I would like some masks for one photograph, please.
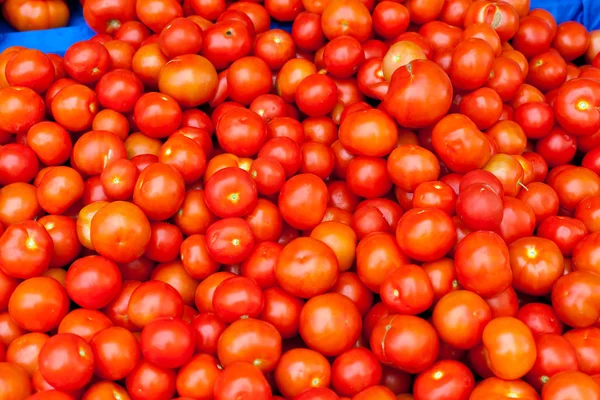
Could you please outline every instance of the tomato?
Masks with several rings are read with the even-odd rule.
[[[250,53],[252,46],[250,31],[244,23],[236,20],[222,20],[224,21],[218,22],[204,30],[203,35],[203,42],[200,54],[205,57],[219,70],[226,68],[234,61],[246,56]]]
[[[400,248],[408,257],[422,261],[434,261],[444,256],[456,244],[456,234],[450,217],[442,211],[437,209],[412,209],[403,215],[398,224],[396,232],[396,238]]]
[[[513,273],[513,285],[515,289],[523,293],[538,296],[546,295],[550,293],[555,282],[559,278],[563,275],[564,267],[564,259],[560,250],[556,244],[550,240],[542,238],[530,237],[526,237],[517,240],[509,245],[510,262]],[[533,274],[534,278],[533,280],[529,274]]]
[[[328,293],[311,298],[304,306],[300,315],[300,334],[305,343],[314,350],[319,351],[322,355],[331,356],[338,355],[352,347],[359,337],[362,330],[362,323],[360,313],[352,301],[346,297],[337,293]],[[327,315],[333,320],[344,324],[345,328],[343,331],[337,329],[338,324],[323,324],[323,315]]]
[[[492,318],[492,314],[489,306],[482,298],[474,293],[463,290],[459,290],[447,294],[438,301],[433,310],[433,323],[441,339],[445,342],[458,349],[469,349],[481,343],[483,331],[486,325]]]
[[[553,376],[544,386],[542,390],[542,398],[549,400],[557,400],[566,396],[577,398],[584,398],[594,400],[600,398],[600,390],[597,383],[589,376],[579,371],[564,371]]]
[[[16,399],[24,399],[29,397],[32,393],[32,387],[30,378],[22,368],[16,364],[9,362],[0,362],[0,372],[2,375],[2,380],[0,381],[2,385],[3,395],[7,396],[7,398]]]
[[[109,327],[95,334],[90,342],[94,357],[94,370],[96,375],[108,380],[120,380],[124,378],[134,369],[138,362],[140,357],[140,347],[138,341],[132,333],[124,328],[115,326],[116,327]]]
[[[183,16],[183,10],[179,2],[172,0],[144,0],[140,2],[136,2],[136,12],[138,19],[154,32],[160,32],[174,19]]]
[[[151,232],[151,226],[146,216],[138,206],[127,202],[116,201],[102,207],[96,212],[91,221],[90,232],[91,242],[94,249],[101,255],[115,262],[122,263],[127,263],[133,261],[141,256],[145,251],[150,240]]]
[[[469,369],[459,362],[451,360],[443,360],[436,363],[429,368],[418,375],[415,381],[413,390],[414,394],[420,398],[427,399],[468,399],[475,386],[474,377]]]
[[[353,158],[348,164],[346,173],[347,177],[347,182],[352,193],[358,196],[372,199],[382,197],[390,191],[393,185],[388,172],[386,162],[383,158],[375,157],[359,156]]]
[[[205,58],[201,56],[193,54],[187,54],[175,57],[162,68],[158,76],[158,85],[160,92],[170,96],[182,106],[187,107],[194,107],[207,102],[212,98],[217,89],[217,72],[211,63]]]
[[[45,92],[52,84],[55,78],[55,70],[50,58],[38,50],[23,49],[10,58],[6,64],[5,70],[5,74],[7,82],[10,86],[16,86],[27,87],[41,94]]]
[[[547,179],[547,183],[557,192],[561,206],[567,210],[574,210],[579,203],[586,197],[599,194],[600,190],[600,179],[596,174],[589,170],[581,167],[573,167],[558,171],[554,178],[551,182]]]
[[[26,31],[52,29],[57,28],[64,27],[68,24],[70,15],[68,6],[62,1],[53,0],[49,1],[13,0],[3,1],[3,14],[7,22],[18,31]]]
[[[332,375],[332,386],[339,395],[353,396],[364,390],[381,382],[382,376],[382,369],[381,365],[373,353],[364,348],[355,348],[346,351],[338,356],[333,363],[331,371]]]
[[[577,354],[574,348],[565,338],[555,334],[547,334],[536,337],[537,359],[531,371],[526,375],[525,379],[535,388],[540,392],[545,384],[555,374],[565,371],[576,371],[580,368],[577,359]]]
[[[222,333],[218,343],[218,357],[222,365],[226,367],[237,362],[247,362],[252,364],[264,372],[268,372],[274,369],[281,354],[281,336],[275,327],[267,322],[251,318],[236,320],[228,327]]]
[[[274,287],[264,291],[264,306],[260,315],[260,319],[273,325],[282,337],[286,339],[292,338],[297,336],[299,331],[300,317],[301,310],[304,303],[299,299],[285,292],[279,288]]]
[[[393,39],[406,31],[410,22],[410,15],[407,7],[398,3],[390,1],[382,1],[376,5],[372,13],[372,18],[373,28],[376,33],[386,39]]]
[[[69,333],[60,333],[48,339],[42,348],[39,355],[39,368],[43,378],[51,385],[56,388],[64,390],[76,390],[81,388],[89,382],[93,374],[94,362],[94,358],[92,350],[88,343],[79,336]]]
[[[39,122],[44,118],[45,110],[42,98],[35,92],[29,88],[17,87],[0,88],[0,131],[2,131],[14,134],[25,133],[33,126]]]
[[[176,383],[177,392],[182,396],[195,397],[201,396],[208,397],[212,397],[214,385],[218,377],[221,373],[221,369],[215,357],[207,354],[199,354],[194,356],[191,360],[182,367],[177,374]]]
[[[331,380],[331,368],[330,364],[324,356],[315,351],[302,348],[297,348],[285,352],[281,357],[279,362],[276,367],[274,375],[276,384],[281,393],[287,397],[291,398],[298,395],[309,388],[318,387],[329,387]]]
[[[322,12],[321,26],[326,37],[330,40],[343,35],[352,36],[360,42],[364,42],[368,37],[372,28],[372,18],[368,8],[361,2],[357,0],[346,2],[339,0],[334,0],[329,2]]]
[[[467,290],[471,290],[484,297],[491,297],[501,292],[507,288],[512,281],[512,272],[510,268],[509,252],[507,247],[503,240],[497,234],[487,231],[477,231],[469,234],[458,244],[455,254],[455,265],[458,279],[460,284]],[[476,256],[482,248],[486,248],[486,256],[482,257]]]
[[[181,108],[174,98],[168,95],[155,92],[150,92],[141,96],[137,101],[134,108],[134,119],[140,131],[146,135],[153,138],[162,138],[168,136],[174,132],[179,128],[182,118]]]
[[[267,139],[267,132],[265,123],[260,116],[250,110],[239,108],[235,108],[224,113],[216,125],[216,133],[219,143],[224,150],[234,154],[239,157],[248,157],[257,154]]]
[[[538,236],[551,240],[556,243],[565,257],[571,256],[577,244],[588,235],[587,227],[581,221],[569,217],[557,216],[549,216],[548,218],[544,219],[538,228]]]
[[[244,396],[250,396],[254,399],[261,400],[267,400],[271,398],[271,389],[266,379],[259,369],[247,362],[235,362],[224,368],[217,378],[214,385],[214,396],[215,400],[222,400]]]
[[[136,102],[141,96],[143,92],[143,85],[142,81],[136,74],[126,70],[119,69],[108,72],[101,77],[96,86],[96,92],[98,96],[98,102],[104,107],[122,113],[128,113],[133,111]]]
[[[162,52],[171,59],[186,54],[196,54],[202,49],[202,29],[196,23],[189,19],[180,17],[173,20],[160,32],[158,43]]]
[[[380,288],[380,294],[383,302],[390,311],[406,315],[416,315],[421,313],[428,309],[433,303],[434,297],[434,292],[428,274],[421,268],[415,265],[408,265],[401,266],[386,276]]]
[[[67,314],[63,319],[58,327],[58,333],[72,333],[82,338],[89,343],[95,334],[113,325],[112,324],[111,320],[100,311],[84,309],[75,309]]]
[[[275,277],[280,287],[289,293],[295,296],[305,298],[310,298],[318,294],[324,293],[332,287],[337,278],[339,267],[336,256],[331,248],[319,240],[311,238],[299,238],[292,241],[283,249],[281,253],[275,269]],[[302,278],[298,278],[300,273]]]
[[[94,0],[89,1],[85,0],[84,4],[84,17],[87,24],[98,33],[105,33],[113,35],[120,31],[123,26],[128,26],[127,23],[135,19],[135,3],[127,0],[116,0],[104,3],[100,1]]]
[[[84,131],[91,128],[93,120],[98,111],[98,102],[96,93],[87,87],[79,84],[72,84],[60,90],[54,97],[51,102],[51,112],[56,122],[69,131]]]
[[[299,174],[286,181],[280,192],[278,202],[282,218],[293,227],[297,229],[309,229],[313,228],[319,224],[324,216],[327,205],[327,188],[323,181],[315,175],[311,174]]]
[[[597,300],[594,293],[595,289],[600,282],[600,276],[593,272],[586,270],[572,272],[558,279],[555,284],[552,290],[552,304],[556,313],[562,322],[576,328],[582,328],[590,326],[597,321],[598,312],[594,305]]]
[[[403,371],[411,373],[419,373],[430,367],[436,359],[439,351],[439,339],[432,325],[419,317],[405,315],[393,314],[382,319],[376,324],[370,339],[371,348],[377,358],[383,363],[388,364]]]
[[[136,52],[132,60],[132,71],[136,73],[142,82],[149,88],[156,89],[158,86],[158,78],[161,70],[169,60],[162,52],[158,43],[144,44],[143,41],[141,47]]]
[[[240,218],[232,218],[224,218],[213,224],[207,229],[206,236],[207,247],[209,255],[217,262],[223,264],[238,264],[245,260],[249,255],[254,245],[255,241],[250,225],[244,220]]]
[[[132,323],[141,328],[143,328],[157,318],[180,318],[183,313],[183,301],[181,295],[171,286],[163,282],[155,280],[151,280],[142,284],[133,290],[129,302],[127,312]]]
[[[557,334],[561,334],[563,329],[563,324],[558,318],[551,306],[541,303],[530,303],[521,307],[516,317],[526,324],[530,329],[534,335],[541,335],[554,333]]]
[[[178,318],[171,318],[169,319],[155,320],[145,325],[142,331],[140,339],[140,348],[145,360],[166,368],[177,368],[188,362],[191,358],[195,350],[194,331],[188,323]],[[165,337],[177,338],[177,342],[171,341],[164,341]]]
[[[161,367],[144,360],[141,360],[127,377],[125,382],[127,390],[132,400],[152,399],[173,398],[176,388],[176,374],[174,370]]]
[[[544,53],[549,50],[553,37],[552,27],[543,19],[537,16],[528,16],[521,18],[518,30],[512,40],[512,44],[515,49],[522,53],[525,57],[530,58],[538,54]]]
[[[495,377],[484,379],[484,380],[478,383],[471,395],[470,400],[483,400],[488,399],[492,396],[499,399],[504,399],[515,398],[527,400],[540,400],[540,396],[533,387],[521,380],[505,380]]]
[[[407,128],[423,128],[439,121],[449,111],[452,100],[452,86],[448,77],[442,69],[434,63],[426,60],[415,60],[395,71],[390,83],[390,87],[383,103],[384,109],[397,120],[400,125]],[[412,100],[410,110],[406,105],[409,98]],[[436,88],[434,92],[431,88]]]
[[[29,220],[17,223],[9,226],[0,238],[0,260],[3,272],[11,277],[21,279],[27,279],[39,276],[46,271],[49,266],[52,259],[54,249],[51,237],[39,222]]]
[[[309,9],[298,14],[292,25],[291,34],[293,41],[299,49],[307,51],[315,51],[324,45],[325,41],[325,37],[321,25],[321,17],[320,13],[314,13]]]
[[[571,61],[583,55],[587,50],[590,43],[590,35],[586,28],[580,23],[573,21],[568,21],[558,25],[552,44],[553,48],[555,48],[566,61]]]

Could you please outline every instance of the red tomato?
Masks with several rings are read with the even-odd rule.
[[[50,385],[61,390],[76,390],[85,386],[91,380],[94,370],[94,358],[92,350],[88,343],[83,339],[75,334],[67,333],[59,333],[46,341],[39,354],[39,369],[42,376]]]
[[[288,398],[293,398],[309,388],[328,387],[331,381],[331,366],[328,360],[324,356],[317,352],[312,350],[301,348],[295,348],[283,353],[275,369],[274,378],[279,391]]]
[[[370,339],[371,348],[377,358],[383,363],[388,364],[403,371],[411,373],[419,373],[430,367],[436,360],[439,350],[439,339],[432,325],[419,317],[405,315],[393,314],[382,319],[376,324]]]
[[[194,331],[188,323],[179,318],[171,318],[154,320],[145,325],[142,331],[140,339],[140,348],[145,360],[165,368],[177,368],[183,365],[189,361],[194,353],[196,343],[195,342]],[[165,341],[165,337],[177,338],[176,341],[169,340]],[[135,291],[131,298],[134,299]]]
[[[109,327],[97,333],[90,342],[94,357],[94,373],[104,379],[111,380],[120,380],[126,377],[136,366],[140,358],[140,346],[137,339],[131,332],[124,328],[115,326],[116,327]]]

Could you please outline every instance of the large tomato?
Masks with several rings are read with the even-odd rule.
[[[70,14],[68,6],[65,1],[61,0],[5,0],[2,5],[2,13],[7,22],[18,31],[26,31],[52,29],[66,26],[69,20]]]
[[[415,60],[396,70],[392,76],[389,89],[383,101],[383,108],[397,120],[399,124],[407,128],[423,128],[438,122],[448,111],[452,103],[453,92],[451,81],[443,70],[436,64],[427,60]]]

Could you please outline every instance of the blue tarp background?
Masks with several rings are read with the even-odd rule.
[[[44,31],[28,32],[16,32],[2,20],[0,20],[0,52],[8,47],[18,45],[38,49],[50,53],[55,53],[63,55],[67,48],[74,42],[87,39],[95,34],[86,26],[78,0],[72,0],[72,14],[68,27]],[[577,21],[585,25],[589,30],[600,29],[600,0],[531,0],[531,8],[543,8],[551,12],[559,23],[571,20]],[[274,23],[275,26],[289,29],[289,23],[284,26]]]
[[[581,23],[586,26],[590,30],[600,29],[600,0],[531,0],[531,8],[544,8],[553,14],[558,23],[573,20]]]

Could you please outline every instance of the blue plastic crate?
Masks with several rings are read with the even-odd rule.
[[[79,2],[70,3],[71,9],[71,18],[67,27],[39,31],[21,32],[15,32],[4,20],[0,20],[0,52],[8,47],[17,45],[40,50],[49,53],[63,55],[69,46],[78,41],[88,39],[94,35],[93,31],[86,25]],[[580,22],[590,29],[600,29],[600,0],[531,0],[531,8],[545,8],[553,14],[559,23],[566,21],[573,20]],[[290,31],[291,23],[279,23],[274,21],[271,27],[284,29]]]
[[[68,26],[54,29],[23,32],[17,32],[2,19],[0,22],[0,52],[8,47],[15,46],[23,46],[29,48],[37,49],[49,53],[55,53],[62,56],[70,45],[78,41],[91,38],[95,33],[86,25],[80,4],[76,3],[70,3],[70,8],[71,14]]]

